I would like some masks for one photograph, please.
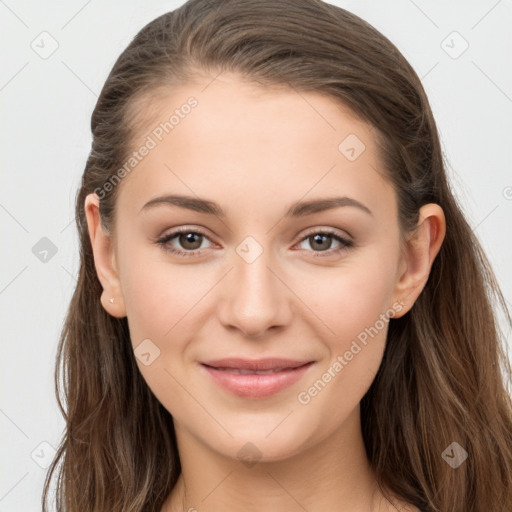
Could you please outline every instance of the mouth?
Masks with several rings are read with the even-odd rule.
[[[265,398],[275,394],[292,385],[302,378],[307,371],[316,361],[301,361],[272,358],[272,359],[251,360],[241,359],[230,359],[202,362],[201,367],[217,385],[235,395],[243,398],[258,399]]]

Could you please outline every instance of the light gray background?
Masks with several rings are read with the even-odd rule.
[[[150,20],[180,5],[183,1],[86,1],[48,2],[0,0],[1,67],[0,72],[1,137],[0,214],[1,237],[0,294],[2,353],[0,360],[0,512],[38,511],[46,467],[59,442],[64,423],[54,397],[53,373],[58,337],[75,282],[78,262],[78,248],[73,216],[74,198],[90,147],[90,117],[101,88],[115,60],[136,33]],[[451,1],[401,0],[386,1],[332,1],[370,22],[397,45],[422,79],[438,123],[451,177],[466,213],[486,249],[509,302],[512,294],[512,248],[511,235],[512,205],[512,137],[512,0]],[[31,250],[43,236],[50,239],[58,251],[43,263]],[[43,59],[31,46],[40,53],[51,50],[52,38],[59,44],[55,52]],[[459,56],[465,39],[470,46]],[[506,328],[509,346],[511,332]]]

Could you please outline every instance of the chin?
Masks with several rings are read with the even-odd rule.
[[[231,431],[233,438],[225,436],[217,443],[212,443],[211,436],[205,440],[211,448],[223,456],[239,460],[248,464],[283,461],[297,455],[306,448],[314,437],[313,433],[302,430],[298,431],[291,425],[284,426],[274,422],[272,426],[259,429],[247,428],[236,431]]]

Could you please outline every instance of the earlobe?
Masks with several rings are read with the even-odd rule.
[[[403,257],[401,262],[402,266],[396,286],[395,296],[403,302],[404,306],[396,317],[402,316],[410,310],[424,288],[427,282],[434,261],[442,245],[446,231],[446,223],[443,210],[439,205],[432,203],[423,206],[420,210],[417,226],[413,233],[409,235],[405,244]]]
[[[110,234],[106,233],[101,223],[99,211],[99,197],[94,193],[90,193],[85,200],[85,211],[89,235],[94,256],[94,262],[98,278],[103,288],[101,299],[102,306],[111,315],[118,318],[122,318],[126,316],[126,312],[121,287],[120,281],[117,270],[114,251],[113,240]]]

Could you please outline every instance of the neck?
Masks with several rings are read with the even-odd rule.
[[[358,406],[337,431],[328,434],[320,444],[282,460],[265,462],[264,457],[254,465],[221,455],[199,441],[176,424],[176,431],[182,467],[180,478],[161,512],[189,511],[214,512],[229,510],[294,512],[300,510],[311,512],[334,510],[341,512],[365,512],[388,509],[378,508],[383,499],[366,455],[360,427],[360,411]]]

